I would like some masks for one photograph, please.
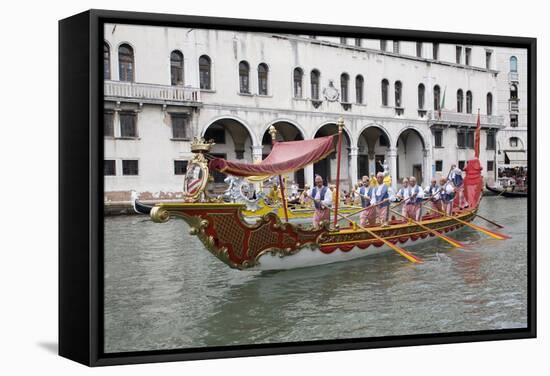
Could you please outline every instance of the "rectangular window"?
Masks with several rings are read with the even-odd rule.
[[[137,138],[137,117],[136,113],[132,112],[120,112],[119,116],[120,120],[120,124],[121,136],[123,138]]]
[[[496,141],[495,132],[489,131],[487,132],[487,136],[486,149],[489,150],[495,150]]]
[[[172,127],[173,139],[189,139],[188,128],[188,120],[186,114],[170,114],[171,118]]]
[[[462,52],[462,47],[460,46],[456,46],[456,62],[457,64],[461,64]]]
[[[494,161],[487,161],[487,171],[494,171]]]
[[[400,42],[398,41],[393,41],[393,52],[397,54],[400,53]]]
[[[471,65],[471,48],[465,48],[465,64],[467,65]]]
[[[470,131],[470,130],[466,132],[466,144],[467,148],[472,149],[474,148],[474,143],[475,135],[474,131]]]
[[[443,147],[443,131],[441,130],[434,130],[433,135],[434,133],[434,143],[435,147]]]
[[[422,55],[423,43],[421,42],[417,42],[416,45],[416,56],[418,57],[422,57]]]
[[[177,175],[184,175],[186,174],[188,161],[182,160],[175,160],[174,163],[174,174]]]
[[[104,137],[114,137],[114,113],[111,111],[105,111],[104,114]]]
[[[490,51],[486,51],[486,69],[491,69],[492,61],[492,52]]]
[[[104,176],[115,176],[116,174],[116,165],[115,160],[104,160]]]
[[[347,38],[343,37],[340,38],[340,43],[345,45],[346,43],[347,45]]]
[[[438,60],[439,58],[439,43],[433,43],[433,58],[434,60]]]
[[[387,41],[385,40],[380,40],[380,50],[382,51],[386,51],[387,49]]]
[[[475,134],[474,130],[457,130],[457,146],[460,148],[468,148],[473,149],[474,145]]]
[[[443,170],[443,161],[441,160],[436,160],[435,163],[435,168],[436,172],[442,172]]]
[[[128,176],[134,176],[138,175],[138,160],[123,160],[122,163],[122,170],[123,175]]]
[[[463,160],[462,160],[458,162],[458,167],[460,170],[464,170],[465,165],[465,161]]]
[[[465,148],[466,146],[466,132],[462,130],[458,130],[460,131],[457,131],[457,146],[460,148]]]
[[[513,127],[518,127],[518,115],[516,114],[511,114],[510,117],[510,126]]]
[[[355,46],[360,47],[361,47],[361,38],[355,38]]]

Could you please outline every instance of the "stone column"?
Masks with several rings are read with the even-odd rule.
[[[369,150],[368,155],[368,173],[369,177],[376,172],[376,168],[375,153]]]
[[[350,147],[349,152],[349,158],[350,156],[349,165],[349,172],[350,184],[352,188],[358,179],[358,147]]]
[[[253,145],[252,148],[252,156],[253,162],[257,162],[262,160],[262,152],[263,148],[262,145]]]
[[[432,177],[432,161],[430,149],[423,149],[423,180],[422,184],[424,185],[428,185],[429,184]]]
[[[312,164],[311,164],[304,167],[305,183],[307,186],[308,184],[310,188],[313,187],[314,183],[314,168]]]
[[[389,166],[390,174],[392,181],[392,186],[395,190],[398,184],[397,177],[397,148],[393,147],[387,149],[386,156],[387,162]]]

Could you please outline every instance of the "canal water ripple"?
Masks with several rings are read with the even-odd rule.
[[[482,330],[527,327],[527,200],[498,197],[485,197],[479,213],[506,226],[502,231],[513,237],[507,241],[493,240],[467,227],[452,236],[472,246],[470,250],[458,250],[439,240],[406,248],[424,259],[425,263],[412,265],[394,252],[330,265],[277,272],[244,272],[231,269],[206,251],[196,237],[188,235],[188,227],[183,221],[175,219],[163,224],[153,223],[143,216],[105,217],[104,294],[105,352],[118,352],[317,340]],[[488,224],[476,218],[476,223],[491,228]]]

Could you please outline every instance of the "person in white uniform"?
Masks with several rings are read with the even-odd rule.
[[[313,226],[317,229],[321,224],[321,222],[330,222],[330,208],[332,205],[332,193],[330,189],[323,184],[323,179],[320,175],[316,175],[315,180],[315,187],[311,191],[311,196],[313,200],[315,208],[313,219]]]

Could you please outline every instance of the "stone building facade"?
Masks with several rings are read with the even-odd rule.
[[[280,140],[308,139],[336,133],[336,120],[342,116],[346,123],[343,152],[342,181],[346,188],[361,176],[379,171],[384,160],[388,163],[394,184],[403,177],[414,175],[425,184],[434,176],[446,175],[452,163],[462,164],[473,156],[473,137],[479,108],[481,123],[481,158],[485,176],[492,176],[499,161],[497,146],[505,144],[507,135],[501,137],[502,130],[518,132],[509,125],[509,74],[500,70],[510,52],[494,47],[327,37],[125,25],[106,25],[104,50],[105,196],[108,201],[127,200],[132,189],[140,192],[143,198],[181,198],[182,180],[187,160],[191,158],[190,145],[194,135],[216,140],[212,154],[230,159],[259,160],[270,152],[269,126],[275,126]],[[330,158],[289,176],[301,185],[313,182],[314,172],[333,182],[336,174],[336,158]],[[523,128],[526,103],[520,100],[520,115]],[[522,75],[527,64],[520,64],[520,80],[527,81]],[[215,181],[221,184],[223,177],[216,174]],[[519,96],[523,95],[524,85],[519,84]],[[523,149],[527,147],[525,137],[521,136]],[[518,58],[524,58],[525,51],[519,51]]]

